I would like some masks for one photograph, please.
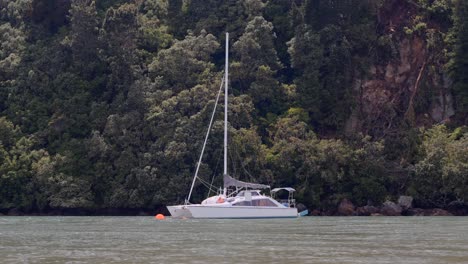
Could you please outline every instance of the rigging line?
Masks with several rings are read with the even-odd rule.
[[[242,161],[242,159],[239,153],[238,149],[234,149],[235,153],[236,153],[240,164],[242,168],[246,174],[248,177],[249,175],[249,182],[251,182],[255,180],[253,176],[251,175],[244,165]]]
[[[223,76],[215,103],[208,129],[205,138],[204,142],[199,159],[195,173],[190,190],[188,197],[185,202],[188,203],[191,197],[191,196],[195,182],[197,178],[198,173],[201,163],[204,152],[209,135],[216,111],[216,110],[221,93],[223,87],[224,79],[225,81],[224,76]]]
[[[208,184],[208,182],[202,178],[197,176],[197,178],[200,182],[204,184]]]
[[[212,186],[210,189],[209,183],[207,181],[201,180],[200,181],[202,185],[203,185],[210,190],[213,190]]]
[[[207,181],[202,179],[203,178],[197,177],[200,181],[210,192],[212,191],[216,191],[216,189],[213,189],[212,186],[209,185]]]
[[[204,185],[209,189],[211,190],[211,188],[208,182],[207,181],[202,179],[203,178],[197,177],[203,185]]]
[[[234,157],[232,153],[232,151],[231,151],[227,154],[229,155],[232,166],[232,172],[233,174],[231,175],[238,175],[237,172],[237,170]],[[233,148],[230,149],[233,150]]]
[[[237,155],[240,164],[242,168],[246,174],[249,178],[249,182],[257,182],[258,179],[253,177],[251,173],[247,170],[246,165],[245,167],[243,163],[238,149],[236,148],[234,149],[232,149]],[[271,186],[272,184],[269,179],[270,178],[266,177],[268,181],[268,185]],[[255,161],[256,160],[252,161],[255,162]],[[260,176],[262,175],[257,175]]]
[[[221,155],[218,155],[218,158],[216,163],[215,170],[213,172],[212,181],[211,179],[210,188],[207,196],[208,198],[211,192],[211,188],[213,185],[214,179],[216,175],[217,170],[219,165],[219,162],[221,158]]]

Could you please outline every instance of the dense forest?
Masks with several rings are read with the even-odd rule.
[[[237,179],[296,188],[296,199],[312,210],[331,211],[345,198],[358,206],[377,205],[387,200],[394,201],[401,195],[411,195],[417,208],[448,208],[468,203],[468,15],[468,1],[460,0],[107,0],[0,0],[0,212],[5,214],[11,210],[30,213],[77,209],[95,212],[111,208],[129,210],[160,210],[164,205],[182,203],[187,195],[223,74],[225,31],[231,34],[229,137],[229,171]],[[200,178],[221,187],[222,172],[223,111],[219,109],[200,171]],[[192,200],[199,202],[208,194],[199,182]]]

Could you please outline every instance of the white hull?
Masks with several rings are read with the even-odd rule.
[[[190,212],[187,208],[186,205],[178,205],[174,206],[167,206],[167,208],[169,211],[172,217],[177,218],[193,218]]]
[[[299,216],[296,208],[257,207],[247,206],[230,206],[225,204],[221,205],[189,205],[169,206],[167,207],[173,217],[180,218],[226,218],[230,219],[261,218],[295,218]]]

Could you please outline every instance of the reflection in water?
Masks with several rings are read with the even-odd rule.
[[[0,263],[51,263],[81,263],[85,262],[118,263],[220,263],[468,263],[468,218],[464,217],[307,217],[297,219],[243,220],[183,220],[167,218],[159,222],[152,217],[0,217]]]

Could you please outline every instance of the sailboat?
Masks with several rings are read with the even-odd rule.
[[[269,185],[245,182],[235,179],[228,174],[227,157],[228,159],[228,69],[229,33],[226,33],[225,64],[224,76],[211,118],[211,119],[202,149],[188,197],[183,205],[166,206],[172,217],[179,218],[295,218],[299,216],[293,196],[295,189],[288,187],[271,189]],[[223,189],[216,195],[209,197],[198,204],[194,204],[190,203],[191,195],[197,178],[200,165],[213,120],[216,108],[222,89],[224,83],[224,140],[224,162]],[[288,199],[278,201],[271,197],[280,191],[284,191],[288,192]],[[269,188],[272,196],[264,195],[261,191]]]

